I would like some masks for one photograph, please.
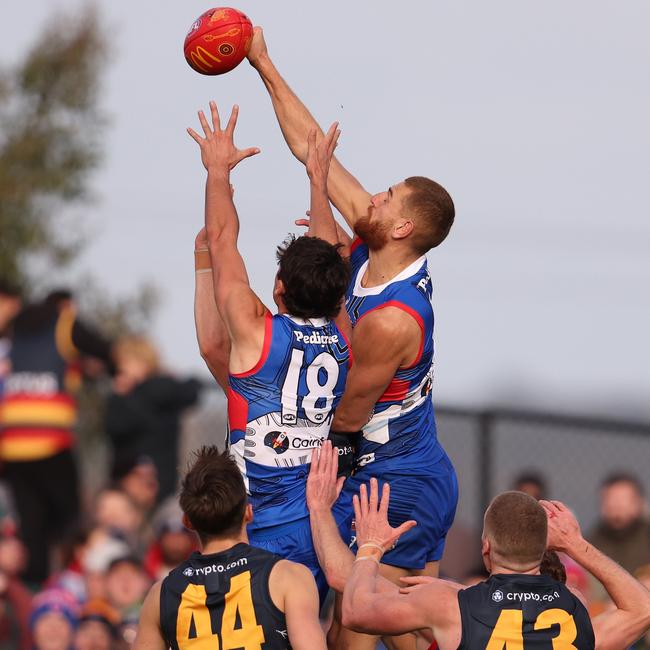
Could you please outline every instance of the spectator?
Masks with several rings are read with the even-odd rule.
[[[125,541],[133,551],[139,550],[141,544],[139,534],[141,530],[143,519],[141,511],[129,496],[121,490],[109,488],[102,491],[97,497],[95,505],[95,522],[97,526],[107,531],[111,534]]]
[[[167,576],[170,571],[182,562],[188,559],[192,552],[198,549],[198,541],[195,534],[182,524],[182,512],[177,512],[162,520],[158,525],[157,537],[148,550],[145,559],[144,566],[150,576],[155,580],[160,580]]]
[[[74,646],[76,650],[114,650],[118,640],[118,632],[117,627],[119,620],[113,609],[101,601],[91,601],[84,606],[75,637]]]
[[[114,464],[112,476],[114,482],[118,488],[128,495],[145,516],[149,516],[156,504],[159,488],[158,475],[156,467],[151,458],[147,456],[139,456],[130,458],[124,458]]]
[[[157,352],[152,343],[142,336],[130,336],[118,341],[115,352],[117,371],[113,384],[113,393],[108,400],[106,416],[106,430],[112,442],[114,451],[114,461],[117,465],[127,459],[144,455],[149,456],[157,467],[160,486],[158,497],[159,501],[175,492],[177,481],[179,422],[182,411],[197,402],[200,384],[192,379],[181,381],[162,373]]]
[[[589,536],[589,541],[600,550],[611,557],[628,571],[632,573],[642,565],[650,563],[650,524],[645,516],[645,502],[642,485],[636,476],[621,473],[612,475],[603,482],[600,493],[600,521]]]
[[[41,584],[49,576],[49,556],[52,545],[57,543],[78,517],[80,508],[76,464],[72,450],[74,443],[73,429],[76,418],[76,405],[72,394],[80,380],[77,364],[81,354],[94,356],[108,363],[110,359],[110,345],[85,326],[77,317],[71,294],[67,291],[52,292],[42,303],[25,307],[14,320],[10,358],[11,371],[5,383],[2,408],[0,412],[0,460],[4,463],[5,477],[12,491],[19,519],[20,533],[30,554],[25,579],[32,584]]]
[[[34,598],[32,612],[30,621],[32,630],[34,650],[71,650],[75,629],[78,622],[79,608],[73,597],[63,590],[50,589],[43,592]]]
[[[127,623],[133,620],[137,620],[141,607],[148,590],[151,585],[151,581],[144,570],[141,561],[133,556],[123,556],[112,561],[106,575],[106,602],[119,613],[121,623]]]
[[[2,537],[0,541],[0,649],[5,650],[29,650],[31,646],[31,640],[29,622],[32,600],[31,594],[22,583],[19,576],[26,566],[26,553],[24,547],[20,541],[13,537]]]
[[[532,470],[521,473],[516,477],[512,487],[513,490],[523,492],[538,500],[547,499],[547,487],[545,478],[540,474],[533,470]]]
[[[18,288],[0,279],[0,396],[2,396],[4,380],[8,376],[10,369],[10,326],[13,320],[20,310],[21,306],[21,301],[20,292]]]

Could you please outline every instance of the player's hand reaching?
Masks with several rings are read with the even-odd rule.
[[[547,513],[548,523],[548,538],[547,545],[550,550],[554,550],[562,552],[567,552],[581,542],[583,538],[579,524],[574,514],[562,503],[558,501],[549,501],[541,500],[540,503]]]
[[[253,37],[247,55],[250,64],[257,69],[263,59],[268,57],[268,51],[262,28],[258,26],[255,26],[253,32]]]
[[[424,586],[436,581],[437,579],[430,576],[420,575],[422,576],[408,576],[400,577],[400,582],[404,585],[399,588],[400,594],[407,594],[420,589]]]
[[[357,541],[358,549],[367,544],[377,546],[384,552],[392,548],[397,542],[400,536],[417,525],[417,521],[411,520],[407,521],[396,528],[391,527],[388,521],[388,509],[390,497],[390,487],[388,483],[383,484],[381,499],[379,501],[379,489],[377,479],[371,478],[369,493],[365,484],[361,485],[359,496],[355,495],[353,499]]]
[[[208,171],[222,171],[229,172],[243,159],[260,153],[259,148],[238,149],[234,144],[234,132],[237,121],[239,108],[236,104],[233,108],[230,117],[225,129],[221,130],[220,119],[216,103],[211,100],[210,105],[212,123],[211,127],[203,111],[198,112],[199,120],[203,129],[205,137],[201,136],[191,128],[187,128],[188,134],[200,145],[202,162]]]
[[[312,453],[311,465],[306,487],[306,496],[308,509],[312,512],[319,509],[329,511],[338,498],[342,489],[345,477],[337,478],[338,464],[338,449],[332,446],[332,442],[326,439],[320,449],[315,448]]]
[[[308,137],[308,153],[306,163],[306,170],[311,182],[320,188],[326,189],[330,164],[341,132],[338,128],[338,123],[334,122],[331,126],[327,133],[317,145],[317,131],[315,128],[310,130]]]

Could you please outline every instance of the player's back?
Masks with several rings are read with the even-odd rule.
[[[557,648],[580,650],[594,650],[594,633],[587,610],[577,597],[563,584],[543,575],[499,574],[475,586],[460,591],[458,596],[462,622],[462,638],[458,650],[500,650],[516,648],[520,650],[553,650]]]
[[[249,531],[293,522],[308,517],[305,499],[306,469],[313,449],[321,446],[329,432],[333,412],[344,390],[350,358],[349,346],[343,334],[333,321],[325,319],[304,320],[286,315],[267,315],[265,339],[261,359],[249,372],[229,375],[230,387],[228,402],[231,451],[242,472],[255,516]]]
[[[162,582],[160,596],[160,623],[164,638],[173,650],[208,647],[221,648],[255,648],[261,650],[285,650],[289,648],[285,615],[274,604],[269,591],[269,579],[272,569],[282,558],[242,542],[223,552],[206,555],[195,553],[185,562],[171,572]]]

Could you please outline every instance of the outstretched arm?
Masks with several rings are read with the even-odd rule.
[[[540,501],[541,505],[545,508],[548,517],[549,531],[548,545],[550,549],[564,552],[601,582],[615,605],[616,609],[602,613],[592,620],[597,650],[612,650],[628,647],[642,636],[650,627],[650,592],[618,564],[597,549],[583,538],[579,525],[575,517],[565,505],[557,501]]]
[[[216,103],[211,101],[212,128],[208,122],[202,110],[198,113],[205,137],[201,137],[193,129],[188,129],[189,134],[200,145],[202,161],[207,171],[205,206],[205,228],[212,269],[215,303],[228,332],[231,343],[230,367],[233,372],[247,371],[258,359],[263,343],[266,308],[250,287],[245,265],[237,246],[239,221],[232,197],[230,181],[230,172],[241,160],[260,152],[254,148],[239,150],[234,146],[233,137],[239,109],[234,106],[225,130],[221,129]]]
[[[220,315],[215,302],[212,265],[208,247],[205,227],[203,227],[197,236],[195,242],[195,294],[194,305],[195,327],[200,353],[211,373],[223,390],[227,392],[228,380],[228,371],[230,351],[230,339],[224,322]]]
[[[269,56],[261,27],[256,27],[252,43],[248,55],[250,63],[259,73],[270,95],[275,113],[284,137],[292,153],[305,165],[307,158],[307,139],[311,130],[316,129],[319,140],[324,135],[318,124],[307,108],[293,92],[277,70]],[[367,214],[371,196],[353,176],[334,157],[328,181],[328,196],[352,228],[358,218]]]
[[[393,529],[388,522],[390,487],[388,483],[384,483],[380,501],[378,482],[373,478],[370,482],[369,495],[366,486],[362,484],[360,495],[354,497],[354,505],[358,550],[349,579],[343,592],[342,619],[343,625],[358,631],[379,634],[400,634],[431,627],[436,638],[447,637],[451,631],[459,627],[460,612],[457,603],[457,593],[460,587],[443,580],[435,580],[417,589],[391,594],[382,589],[379,565],[384,553],[396,543],[400,536],[416,525],[416,521],[408,521]]]

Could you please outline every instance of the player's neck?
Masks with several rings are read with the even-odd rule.
[[[204,555],[209,555],[223,552],[228,550],[234,546],[240,543],[248,544],[248,538],[246,532],[244,531],[236,535],[230,536],[226,538],[212,539],[202,547],[201,553]]]
[[[369,288],[388,283],[422,256],[403,247],[397,248],[387,245],[379,251],[369,251],[369,259],[367,269],[362,280],[362,287]]]
[[[538,565],[528,570],[516,569],[495,564],[492,568],[490,575],[504,574],[521,575],[540,575],[540,566]]]

